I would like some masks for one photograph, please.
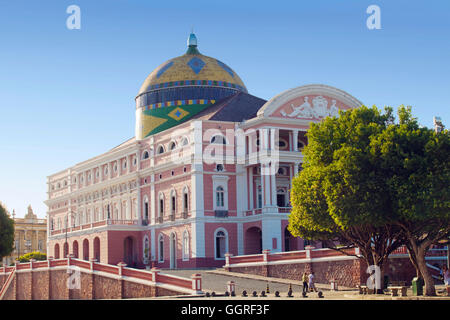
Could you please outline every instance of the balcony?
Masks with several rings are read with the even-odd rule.
[[[249,210],[246,210],[244,215],[246,216],[250,216],[255,215],[266,213],[279,213],[283,214],[290,213],[292,209],[292,207],[266,207],[262,208],[257,208]]]
[[[175,221],[175,213],[173,213],[169,215],[169,220],[171,221]]]
[[[52,236],[69,233],[84,230],[90,229],[103,226],[116,225],[138,226],[139,224],[139,220],[121,219],[106,219],[108,220],[103,220],[90,223],[80,224],[82,225],[73,226],[68,228],[64,228],[56,230],[51,230],[50,232],[51,236]]]
[[[215,212],[215,217],[221,218],[228,217],[228,210],[217,210],[213,211]]]

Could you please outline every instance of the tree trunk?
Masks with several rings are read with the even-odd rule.
[[[415,254],[417,259],[417,263],[419,270],[423,277],[423,279],[425,283],[425,295],[428,296],[436,296],[435,286],[434,284],[434,280],[431,275],[426,264],[425,256],[426,250],[421,246],[420,246]]]
[[[411,262],[416,270],[416,277],[423,280],[423,277],[417,263],[417,259],[415,254],[413,250],[410,246],[407,246],[409,254],[409,257]]]

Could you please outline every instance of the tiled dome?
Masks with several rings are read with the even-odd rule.
[[[141,138],[159,132],[179,123],[183,122],[216,101],[232,95],[238,92],[247,92],[246,87],[236,72],[219,60],[201,54],[197,48],[197,39],[192,32],[188,39],[188,50],[184,55],[168,60],[151,72],[142,85],[136,98],[136,135]],[[172,109],[177,109],[172,116]]]

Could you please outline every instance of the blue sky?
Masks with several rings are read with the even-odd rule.
[[[162,62],[185,53],[187,36],[193,26],[198,39],[200,52],[219,59],[229,65],[240,75],[251,94],[268,99],[281,92],[297,86],[314,83],[328,84],[346,91],[368,105],[397,107],[402,104],[411,105],[421,124],[431,128],[434,115],[441,116],[445,125],[450,126],[450,1],[365,0],[265,1],[142,1],[134,0],[8,1],[0,0],[0,200],[20,216],[25,214],[27,205],[31,204],[39,217],[46,217],[46,176],[106,151],[134,136],[134,98],[147,75]],[[73,3],[81,8],[81,30],[66,29],[67,7]],[[381,30],[368,30],[366,8],[373,3],[381,8]]]

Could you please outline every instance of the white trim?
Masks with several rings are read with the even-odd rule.
[[[189,232],[187,229],[185,229],[182,234],[182,261],[189,261],[190,253],[190,246],[191,248],[190,242],[191,244]],[[185,240],[187,235],[187,249],[185,245],[186,243]]]

